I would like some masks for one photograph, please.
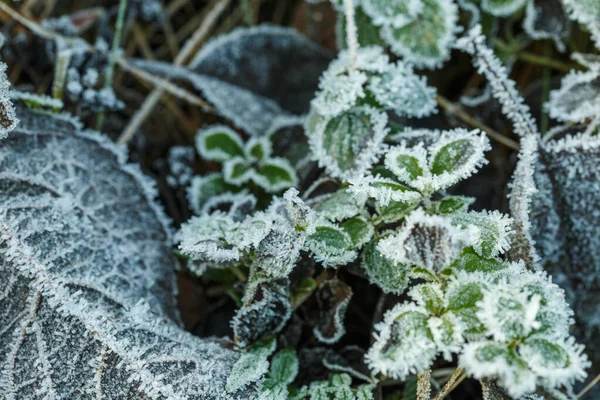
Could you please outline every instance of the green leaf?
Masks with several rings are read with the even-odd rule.
[[[233,185],[240,186],[246,183],[251,180],[256,173],[252,167],[247,160],[241,157],[235,157],[225,162],[223,168],[223,177],[226,183]]]
[[[436,212],[439,214],[451,214],[460,211],[467,211],[468,207],[474,202],[474,199],[470,197],[460,196],[447,196],[441,200],[434,203]]]
[[[325,265],[334,265],[345,264],[355,259],[356,253],[353,249],[354,246],[348,233],[336,226],[330,225],[325,226],[317,226],[314,233],[307,237],[306,248],[313,253],[315,259],[321,262]]]
[[[271,156],[272,150],[272,145],[270,139],[265,136],[255,137],[250,138],[244,147],[246,158],[254,160],[261,162],[265,160]]]
[[[470,273],[475,272],[496,273],[506,269],[506,265],[503,263],[493,258],[485,258],[478,255],[472,247],[466,247],[462,252],[459,258],[458,258],[452,263],[451,268],[458,270],[462,270]]]
[[[482,0],[481,5],[481,9],[495,16],[500,17],[505,17],[515,13],[522,8],[527,4],[527,0]]]
[[[483,299],[483,284],[475,282],[458,284],[449,291],[447,295],[447,309],[453,311],[458,311],[464,309],[475,309],[477,302]]]
[[[258,172],[253,178],[254,182],[270,193],[278,192],[296,185],[297,181],[296,171],[289,162],[289,161],[283,158],[270,158],[260,165]]]
[[[317,129],[317,135],[311,135],[311,149],[321,165],[325,167],[332,176],[344,179],[363,174],[371,165],[387,133],[386,125],[387,121],[387,115],[372,107],[363,106],[354,108],[322,123],[323,127]]]
[[[497,211],[488,212],[484,211],[482,212],[461,212],[455,213],[451,216],[453,224],[462,228],[466,229],[473,226],[477,228],[477,233],[476,238],[472,243],[474,250],[480,255],[485,258],[489,258],[494,257],[510,248],[509,237],[513,220]]]
[[[477,282],[469,282],[467,283],[455,283],[448,287],[446,295],[447,310],[454,312],[465,328],[464,330],[466,334],[481,334],[485,332],[485,327],[476,315],[478,308],[477,303],[483,299],[483,294],[484,284]]]
[[[227,380],[226,389],[228,393],[232,393],[249,384],[258,381],[267,371],[269,366],[268,357],[275,350],[276,342],[273,338],[270,340],[256,344],[249,352],[243,353],[233,366],[230,375]]]
[[[375,230],[372,224],[363,217],[357,216],[342,223],[341,226],[349,235],[355,248],[360,248],[370,240],[373,236]]]
[[[439,280],[435,274],[431,271],[425,268],[420,267],[416,267],[412,269],[410,273],[410,277],[416,279],[422,279],[429,282],[438,282]]]
[[[409,23],[396,27],[391,24],[382,26],[382,36],[390,46],[394,53],[405,58],[419,67],[433,68],[449,57],[450,53],[450,47],[454,40],[458,14],[458,10],[455,4],[450,0],[422,0],[423,7],[421,13]]]
[[[273,358],[271,362],[269,376],[271,378],[282,384],[288,385],[293,382],[298,372],[298,359],[295,350],[291,348],[286,348],[286,349],[279,351]]]
[[[411,180],[415,179],[423,174],[423,170],[418,159],[409,155],[405,154],[399,154],[395,157],[394,161],[398,168],[402,169],[406,171]]]
[[[461,139],[449,143],[442,147],[434,156],[431,168],[431,172],[436,175],[440,175],[446,172],[450,173],[463,165],[470,158],[473,153],[473,148],[469,139]]]
[[[529,338],[524,343],[519,346],[519,353],[524,360],[529,363],[530,362],[537,367],[553,370],[558,370],[566,368],[571,364],[569,354],[562,346],[544,338]]]
[[[350,193],[345,189],[341,189],[336,192],[328,196],[313,208],[321,215],[329,220],[337,222],[356,216],[362,211],[362,208],[351,193]]]
[[[355,12],[355,21],[357,29],[358,39],[359,45],[362,47],[374,45],[384,47],[385,43],[380,34],[380,29],[372,23],[371,18],[365,14],[361,7],[356,7]],[[336,27],[336,37],[339,50],[347,48],[346,38],[347,39],[345,14],[341,13],[338,13]]]
[[[229,192],[235,192],[239,191],[239,187],[227,183],[221,173],[213,173],[208,175],[199,177],[194,177],[191,184],[188,189],[188,199],[190,204],[190,208],[197,214],[200,214],[203,206],[207,200],[213,196]]]
[[[415,209],[419,204],[419,200],[415,201],[408,201],[404,202],[400,201],[390,201],[388,205],[383,206],[378,203],[376,205],[376,210],[378,214],[382,219],[386,223],[394,223],[399,221],[403,219]]]
[[[212,125],[200,131],[199,131],[196,137],[196,147],[201,157],[208,160],[224,162],[235,157],[244,157],[244,148],[243,141],[237,133],[229,127],[222,125]]]
[[[368,277],[370,282],[375,284],[382,288],[383,291],[387,293],[401,294],[408,287],[409,279],[409,275],[411,270],[410,266],[394,263],[382,255],[377,248],[378,240],[374,240],[365,246],[362,256],[362,261],[361,265]]]
[[[362,4],[366,14],[370,16],[375,24],[380,25],[385,25],[402,26],[415,19],[422,10],[422,5],[420,1],[410,0],[395,1],[385,0],[362,0]]]
[[[439,285],[433,284],[420,284],[412,288],[410,292],[411,297],[414,299],[428,311],[432,314],[436,315],[442,309],[443,305],[443,300],[441,296],[441,290],[439,289]]]

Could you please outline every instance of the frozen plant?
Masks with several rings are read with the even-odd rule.
[[[438,67],[450,57],[450,51],[458,28],[458,6],[451,0],[361,0],[354,1],[359,41],[364,45],[373,44],[386,44],[396,55],[401,56],[406,63],[413,64],[418,67],[433,68]],[[332,4],[340,13],[343,18],[343,0],[331,0]],[[345,37],[341,31],[339,38]],[[344,31],[346,27],[342,25]]]
[[[428,87],[424,79],[416,75],[410,66],[401,62],[391,63],[381,47],[373,46],[359,49],[355,62],[355,68],[350,67],[351,55],[349,51],[342,51],[323,74],[319,84],[319,91],[311,104],[311,110],[305,126],[313,158],[333,177],[347,179],[365,173],[377,159],[383,150],[383,141],[389,132],[387,110],[393,110],[398,116],[423,117],[436,112],[435,89]]]

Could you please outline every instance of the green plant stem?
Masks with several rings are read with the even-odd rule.
[[[354,6],[352,0],[344,0],[344,6],[345,10],[347,41],[348,50],[350,55],[350,67],[353,71],[356,67],[356,63],[358,48],[358,43],[357,30],[354,12]]]
[[[542,88],[542,96],[540,128],[542,136],[546,133],[549,127],[549,117],[547,112],[545,112],[544,105],[548,101],[551,84],[551,77],[552,73],[550,68],[545,67],[543,71]],[[549,40],[544,43],[544,57],[550,58],[552,51],[552,44]]]
[[[253,25],[253,16],[252,7],[250,3],[250,0],[241,0],[241,5],[243,12],[244,23],[249,26]]]
[[[127,8],[128,0],[120,0],[114,36],[108,65],[106,70],[104,88],[108,88],[112,87],[114,76],[115,66],[119,58],[119,51],[126,12]],[[98,115],[97,126],[97,130],[101,130],[104,122],[104,111],[101,111]]]

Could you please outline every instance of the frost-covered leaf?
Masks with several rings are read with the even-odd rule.
[[[437,213],[442,214],[451,214],[459,212],[466,212],[471,204],[476,200],[470,197],[460,196],[447,196],[435,203],[435,209]]]
[[[416,210],[407,217],[405,224],[398,232],[383,239],[378,243],[378,248],[382,255],[397,263],[409,264],[427,269],[436,272],[443,270],[459,254],[461,249],[469,242],[472,235],[471,230],[461,231],[453,226],[451,220],[446,217],[427,215],[421,210]]]
[[[375,230],[372,224],[363,217],[358,216],[353,218],[352,218],[345,221],[341,224],[341,228],[348,233],[353,244],[356,248],[360,248],[368,242],[370,241],[373,236]]]
[[[279,383],[287,385],[293,382],[298,372],[299,365],[298,364],[298,359],[294,350],[290,348],[288,348],[278,352],[273,358],[270,366],[269,377]]]
[[[420,306],[424,307],[429,313],[434,315],[439,314],[444,304],[443,299],[444,295],[440,283],[426,283],[424,284],[420,284],[412,287],[409,292],[410,297]]]
[[[408,187],[388,178],[383,178],[378,175],[376,177],[368,176],[352,179],[349,181],[351,185],[347,190],[353,194],[357,201],[363,203],[370,198],[374,198],[379,206],[385,207],[389,205],[393,202],[412,203],[418,203],[422,198],[421,194],[416,191],[412,190]]]
[[[265,136],[260,136],[258,137],[251,137],[245,145],[244,150],[247,159],[249,159],[260,162],[264,161],[271,156],[273,150],[271,141],[269,137]]]
[[[205,176],[196,176],[191,179],[191,183],[187,189],[187,196],[190,207],[196,214],[202,214],[206,212],[205,206],[207,201],[212,197],[226,193],[231,193],[240,189],[233,185],[226,183],[221,173],[213,173]]]
[[[572,71],[565,76],[562,80],[560,89],[551,91],[548,103],[546,105],[550,117],[565,122],[583,123],[589,118],[596,118],[600,110],[600,74],[598,70],[592,70],[588,71]]]
[[[364,106],[354,108],[333,118],[327,118],[317,115],[309,116],[309,125],[311,118],[315,121],[313,125],[308,127],[309,137],[309,142],[314,159],[319,162],[319,166],[324,167],[331,176],[346,179],[364,174],[377,158],[381,150],[381,145],[388,132],[386,125],[388,121],[386,114],[372,107]]]
[[[365,358],[367,363],[374,373],[380,373],[393,378],[405,379],[407,375],[420,372],[429,366],[434,359],[437,353],[436,345],[432,338],[428,328],[428,314],[424,308],[411,304],[404,303],[397,305],[386,313],[383,321],[375,326],[375,341],[369,350]]]
[[[263,343],[258,343],[251,348],[248,352],[243,353],[233,366],[230,374],[227,380],[226,389],[229,394],[234,393],[241,388],[259,380],[267,373],[269,366],[268,357],[275,351],[276,342],[273,338]]]
[[[423,10],[423,3],[419,0],[411,0],[407,1],[397,0],[363,0],[361,4],[365,11],[372,19],[376,25],[391,25],[397,27],[401,27],[414,20]]]
[[[387,205],[382,205],[379,201],[376,205],[376,209],[377,213],[385,223],[394,223],[399,221],[403,219],[413,211],[419,204],[419,200],[411,201],[395,201],[391,200]]]
[[[332,221],[341,221],[358,215],[362,210],[361,204],[354,197],[354,196],[345,189],[341,189],[330,195],[326,195],[314,208],[321,216]]]
[[[377,247],[378,242],[374,240],[366,246],[362,254],[362,261],[361,265],[371,283],[378,285],[384,292],[388,293],[401,294],[408,286],[411,267],[403,264],[396,263],[391,261],[380,253]]]
[[[410,147],[403,139],[400,146],[392,147],[386,155],[385,166],[402,182],[420,191],[425,195],[429,195],[436,191],[447,188],[470,176],[486,163],[484,152],[489,149],[489,141],[484,134],[475,130],[470,132],[463,129],[442,132],[436,141],[426,148],[422,142]]]
[[[476,275],[471,276],[467,279],[461,279],[455,278],[450,280],[446,292],[446,307],[457,316],[464,328],[464,334],[468,337],[475,337],[480,336],[485,332],[485,328],[476,316],[477,308],[477,303],[483,299],[483,291],[487,284]],[[464,278],[465,275],[458,276]]]
[[[451,0],[421,0],[422,8],[417,17],[409,22],[398,26],[387,24],[382,27],[382,35],[395,54],[404,57],[405,61],[409,62],[419,67],[434,68],[450,57],[450,48],[454,41],[458,18],[458,8]],[[395,18],[401,18],[398,14]],[[407,4],[411,4],[410,0]]]
[[[521,396],[535,391],[536,387],[536,382],[535,375],[528,368],[524,361],[518,357],[514,350],[507,345],[490,341],[482,341],[480,342],[473,342],[466,345],[460,357],[460,362],[463,367],[469,374],[476,378],[491,377],[497,378],[500,384],[505,388],[512,397],[517,398]]]
[[[528,0],[482,0],[481,5],[482,10],[491,14],[495,16],[502,17],[510,16],[511,15],[526,5]]]
[[[544,380],[548,381],[550,387],[565,386],[573,384],[577,380],[584,380],[587,375],[584,370],[589,366],[586,358],[582,356],[583,346],[576,344],[574,339],[571,337],[564,341],[558,341],[555,339],[535,336],[526,340],[518,349],[519,354],[528,365],[531,370],[538,375],[544,377]]]
[[[539,150],[539,161],[526,167],[534,171],[535,187],[538,191],[533,197],[531,204],[531,213],[525,217],[531,218],[530,232],[534,240],[542,265],[566,291],[568,301],[575,311],[576,325],[575,335],[586,344],[591,358],[595,361],[600,358],[600,347],[595,339],[600,331],[600,324],[597,318],[598,289],[600,284],[597,278],[600,270],[600,257],[597,251],[600,245],[600,225],[597,218],[599,186],[598,167],[600,156],[600,140],[595,136],[578,135],[574,136],[567,135],[545,143]]]
[[[255,175],[252,178],[255,183],[270,193],[280,192],[280,191],[296,186],[298,178],[295,170],[288,160],[283,158],[269,158],[259,165]]]
[[[298,358],[295,352],[292,348],[287,348],[276,353],[271,362],[268,374],[262,384],[260,398],[262,400],[272,400],[287,399],[289,394],[288,391],[288,385],[292,383],[298,373],[299,365]]]
[[[424,148],[422,143],[416,146],[408,148],[404,145],[392,147],[387,153],[385,157],[385,166],[402,182],[408,185],[410,185],[416,180],[424,175],[424,174],[429,175],[430,173],[427,161],[427,150]]]
[[[196,54],[189,69],[174,67],[165,63],[145,61],[135,61],[135,65],[146,70],[180,80],[187,81],[194,85],[208,101],[212,103],[220,114],[251,135],[262,135],[269,131],[274,121],[279,117],[289,117],[305,114],[317,88],[318,78],[332,59],[327,52],[292,29],[268,25],[261,25],[248,28],[239,28],[227,34],[211,40]]]
[[[352,388],[352,377],[346,373],[335,373],[329,375],[328,381],[316,381],[307,386],[302,387],[298,393],[291,400],[324,400],[328,399],[343,400],[374,400],[373,391],[376,387],[371,384],[362,385]]]
[[[385,43],[381,37],[380,32],[380,28],[374,24],[371,18],[363,11],[362,7],[357,7],[355,10],[355,21],[357,29],[358,42],[361,47],[372,46],[385,46]],[[343,13],[339,13],[337,17],[336,28],[336,39],[339,50],[347,48],[346,39],[347,41],[346,22],[345,16]]]
[[[235,157],[231,159],[226,161],[223,166],[223,177],[226,183],[231,185],[240,186],[254,179],[256,172],[252,166],[250,162],[243,157]]]
[[[600,47],[600,10],[597,4],[594,0],[562,0],[563,4],[568,11],[572,19],[584,25],[589,30],[590,34],[596,45],[596,47]]]
[[[6,75],[6,71],[7,67],[6,64],[0,62],[0,140],[6,137],[8,133],[12,131],[16,126],[18,122],[13,105],[10,98],[10,84]]]
[[[561,0],[531,0],[527,3],[526,14],[523,23],[523,28],[528,35],[535,39],[549,39],[553,40],[557,49],[562,52],[566,51],[563,41],[568,37],[570,30],[570,21],[560,1]]]
[[[344,318],[349,303],[353,295],[352,288],[339,279],[333,279],[325,282],[319,286],[315,294],[319,307],[320,318],[313,330],[315,337],[321,342],[331,344],[339,341],[345,333]]]
[[[412,117],[421,118],[435,113],[437,105],[435,98],[436,94],[436,89],[427,85],[425,77],[416,75],[411,66],[398,61],[396,64],[392,64],[383,74],[374,76],[369,80],[368,87],[377,102],[387,109],[392,110],[400,117]]]
[[[321,262],[326,266],[344,265],[354,260],[357,255],[351,236],[343,229],[333,224],[322,222],[315,227],[315,232],[308,236],[306,243],[306,248],[312,253],[315,260]]]
[[[485,325],[487,330],[497,342],[505,342],[528,336],[531,332],[540,327],[537,317],[540,307],[540,296],[536,295],[530,296],[526,293],[512,287],[507,287],[500,285],[495,285],[489,290],[483,289],[483,296],[477,314],[477,318]]]
[[[484,134],[476,130],[470,132],[460,129],[455,129],[454,131],[444,132],[438,142],[428,150],[430,154],[429,163],[429,168],[433,176],[431,185],[434,190],[438,190],[449,187],[461,180],[468,178],[487,162],[484,156],[484,152],[490,149],[489,141]]]
[[[472,342],[466,345],[460,356],[459,362],[469,374],[476,378],[488,377],[497,378],[499,382],[514,399],[535,391],[537,385],[549,387],[558,387],[564,385],[572,385],[575,381],[584,379],[587,375],[584,370],[590,365],[586,358],[581,354],[583,349],[570,338],[564,341],[534,336],[515,346],[489,341]]]
[[[242,140],[236,132],[230,128],[224,125],[212,125],[199,131],[196,137],[196,147],[199,154],[204,159],[213,161],[224,162],[235,157],[240,157],[244,156],[244,145]]]
[[[267,335],[279,332],[283,327],[291,315],[292,311],[288,289],[289,283],[288,279],[275,279],[258,284],[251,301],[238,310],[231,321],[235,339],[240,346],[246,346],[263,338]]]
[[[166,398],[221,399],[229,371],[239,356],[215,343],[189,335],[178,326],[175,308],[175,286],[168,231],[164,216],[153,201],[156,192],[136,168],[124,163],[125,157],[107,138],[96,133],[81,131],[79,125],[65,116],[36,115],[23,108],[17,108],[20,124],[0,146],[0,275],[0,310],[0,391],[9,398],[73,398],[160,399]]]
[[[489,212],[483,211],[481,212],[462,212],[454,213],[451,217],[455,225],[463,229],[469,229],[469,227],[476,227],[477,231],[474,235],[474,239],[471,244],[477,253],[485,258],[491,258],[503,253],[510,248],[509,238],[513,221],[507,216],[497,211]]]

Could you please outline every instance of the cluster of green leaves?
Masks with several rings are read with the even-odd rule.
[[[332,62],[321,78],[318,92],[311,104],[311,110],[306,122],[305,128],[313,158],[333,177],[345,180],[357,175],[365,173],[377,159],[383,149],[382,145],[390,130],[387,109],[402,117],[423,117],[436,112],[435,89],[428,87],[424,78],[416,75],[411,66],[400,61],[392,64],[381,47],[373,46],[359,49],[355,62],[355,69],[349,68],[351,57],[348,51],[341,52],[337,59]]]
[[[196,147],[200,156],[205,160],[223,163],[222,172],[210,174],[206,176],[195,178],[189,193],[192,207],[199,212],[202,206],[210,197],[225,193],[238,192],[252,184],[268,193],[278,193],[297,184],[296,170],[287,159],[280,157],[273,157],[271,139],[267,136],[254,136],[249,139],[245,143],[238,133],[224,125],[211,125],[198,132],[196,139]]]

